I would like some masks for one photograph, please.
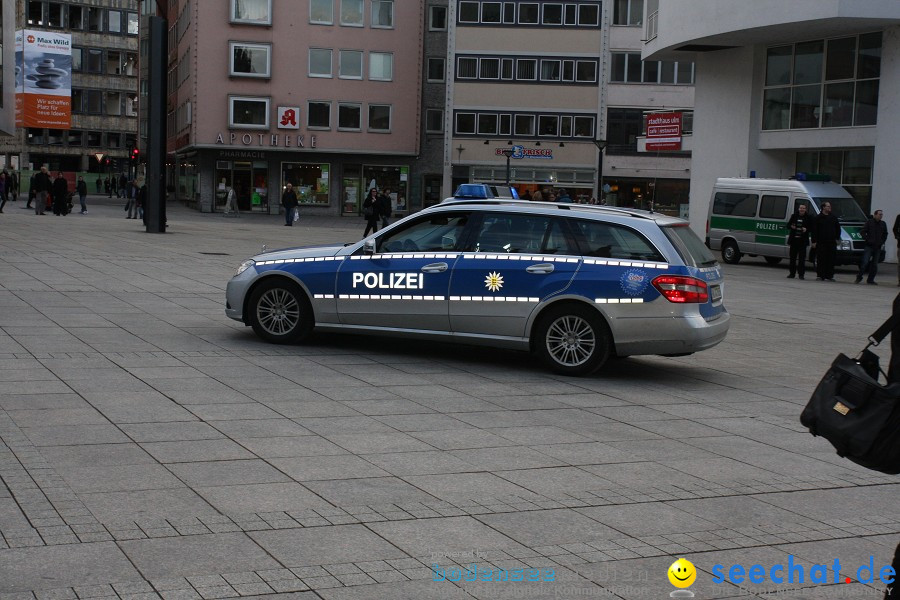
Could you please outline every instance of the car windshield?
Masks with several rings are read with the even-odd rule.
[[[829,198],[817,197],[812,199],[821,213],[821,205],[825,202],[831,203],[832,213],[837,217],[839,221],[856,222],[864,222],[868,219],[865,214],[859,206],[855,199],[851,198]]]
[[[664,226],[662,229],[686,264],[691,266],[702,267],[711,266],[716,264],[716,258],[695,233],[686,225]]]

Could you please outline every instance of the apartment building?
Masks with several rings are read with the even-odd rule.
[[[421,208],[421,180],[411,170],[420,148],[424,3],[387,0],[229,0],[225,2],[174,0],[170,4],[168,150],[173,158],[172,179],[177,197],[205,211],[218,210],[224,203],[226,186],[234,188],[240,209],[278,213],[283,187],[290,182],[299,195],[303,213],[359,215],[361,199],[368,188],[390,189],[396,216]]]
[[[799,172],[821,173],[846,187],[867,214],[880,207],[890,223],[900,211],[900,172],[895,165],[900,148],[900,118],[896,109],[900,93],[900,4],[891,0],[796,0],[792,2],[761,0],[750,3],[733,0],[648,0],[643,59],[648,60],[696,60],[696,91],[690,201],[692,228],[703,233],[714,181],[719,176],[748,176],[785,178]],[[893,244],[888,244],[888,255],[894,255]]]
[[[36,0],[3,2],[4,24],[8,6],[15,5],[15,29],[33,29],[72,34],[72,113],[70,129],[18,128],[11,137],[0,139],[0,161],[17,169],[27,169],[48,165],[50,169],[71,172],[112,173],[127,170],[130,151],[136,145],[137,123],[137,82],[138,0],[95,0],[89,3]]]

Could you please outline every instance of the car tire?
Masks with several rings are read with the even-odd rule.
[[[737,264],[741,259],[742,255],[738,248],[737,243],[732,240],[728,240],[722,243],[721,251],[723,262],[730,264]]]
[[[582,376],[595,372],[605,364],[612,354],[612,336],[604,319],[597,311],[589,307],[572,304],[568,304],[555,308],[550,308],[541,318],[535,330],[535,350],[542,360],[552,371],[563,375]]]
[[[779,257],[774,257],[766,256],[768,257],[764,257],[766,262],[770,265],[774,266],[779,264],[781,263],[783,259]]]
[[[308,298],[298,284],[286,278],[271,278],[260,283],[253,291],[248,302],[249,321],[255,333],[265,341],[277,344],[287,344],[301,341],[309,336],[314,324],[313,313]]]

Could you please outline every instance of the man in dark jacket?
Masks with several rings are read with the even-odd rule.
[[[800,204],[795,212],[791,217],[788,224],[789,230],[788,242],[789,246],[789,271],[788,278],[793,278],[799,274],[799,279],[805,279],[806,250],[809,243],[809,233],[813,226],[813,219],[807,212],[807,204]]]
[[[46,167],[41,167],[40,171],[35,174],[32,180],[32,189],[35,193],[34,198],[34,209],[36,215],[44,215],[45,211],[47,196],[51,189],[52,183]]]
[[[860,283],[864,273],[868,270],[867,284],[871,285],[878,285],[874,280],[877,273],[881,249],[887,239],[887,230],[886,223],[883,222],[883,210],[876,210],[873,215],[867,221],[861,231],[861,235],[865,243],[864,252],[859,271],[856,277],[855,283]]]
[[[826,201],[821,206],[822,211],[816,218],[811,233],[812,245],[816,250],[816,258],[817,280],[828,281],[834,281],[834,267],[836,256],[836,244],[840,237],[841,228],[838,219],[831,212],[831,204]]]
[[[86,182],[84,180],[83,176],[79,176],[78,181],[76,185],[76,191],[79,197],[80,202],[81,206],[81,210],[80,214],[87,214],[86,204],[87,186]]]
[[[384,188],[377,198],[377,203],[375,211],[376,215],[381,217],[381,227],[384,228],[389,224],[389,219],[392,214],[392,199],[390,190],[388,188]]]
[[[282,196],[282,202],[281,202],[285,209],[285,226],[293,226],[294,213],[298,206],[299,202],[296,193],[293,189],[292,185],[289,181],[286,185],[285,190]]]
[[[62,215],[65,216],[68,212],[68,182],[63,176],[62,172],[57,172],[57,178],[53,181],[52,192],[52,199],[53,213],[58,216]]]
[[[895,221],[893,228],[893,233],[897,243],[898,252],[898,256],[900,256],[900,214],[899,213],[895,219]],[[900,269],[898,269],[898,286],[900,286]]]

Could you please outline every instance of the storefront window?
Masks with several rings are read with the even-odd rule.
[[[393,216],[401,216],[406,214],[408,210],[408,188],[409,166],[372,166],[368,165],[363,167],[363,189],[367,191],[374,187],[380,192],[388,190],[391,198]]]
[[[797,172],[817,173],[830,176],[831,180],[842,185],[855,199],[862,209],[867,214],[871,213],[872,183],[872,175],[874,160],[874,150],[870,148],[860,148],[851,150],[811,151],[797,153],[795,167]]]
[[[283,190],[287,183],[291,183],[298,196],[300,204],[314,204],[325,205],[329,204],[329,182],[330,164],[284,162],[282,166],[281,190]]]

